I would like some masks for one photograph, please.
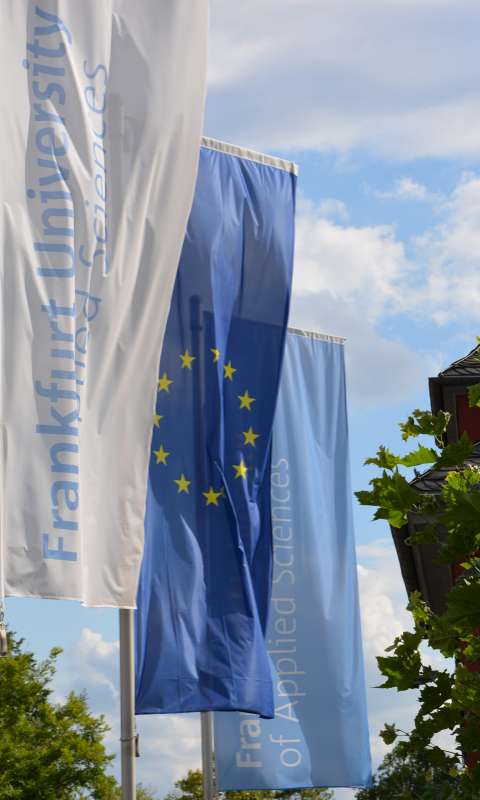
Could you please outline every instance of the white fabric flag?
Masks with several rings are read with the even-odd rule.
[[[142,547],[148,461],[159,357],[177,265],[193,194],[203,117],[208,0],[37,0],[2,0],[0,66],[3,82],[0,98],[1,297],[0,348],[0,520],[6,595],[78,599],[90,606],[134,607]]]

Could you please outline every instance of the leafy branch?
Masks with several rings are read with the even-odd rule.
[[[375,456],[364,462],[379,468],[380,473],[370,481],[370,489],[355,493],[361,505],[375,506],[374,519],[385,519],[393,528],[401,528],[413,519],[417,530],[406,539],[408,545],[436,544],[440,563],[460,566],[463,572],[448,594],[444,613],[436,615],[417,591],[411,595],[408,608],[413,617],[413,630],[403,632],[377,661],[384,680],[381,688],[394,688],[398,691],[418,690],[419,706],[412,729],[407,735],[393,724],[386,724],[380,735],[387,744],[394,744],[405,757],[419,758],[430,767],[458,777],[462,798],[480,797],[480,762],[466,769],[464,756],[480,749],[480,666],[480,472],[474,458],[474,445],[465,433],[456,443],[446,444],[446,432],[451,416],[442,410],[436,415],[416,409],[400,427],[403,441],[425,437],[433,440],[431,445],[424,444],[424,439],[405,455],[397,455],[381,445]],[[426,646],[455,662],[453,670],[433,668],[425,662],[422,651]],[[419,489],[411,478],[418,478],[417,467],[425,467],[436,479],[437,490],[429,492]],[[437,735],[446,732],[452,735],[456,750],[441,749],[434,740]],[[480,384],[472,387],[468,396],[471,406],[480,406]]]

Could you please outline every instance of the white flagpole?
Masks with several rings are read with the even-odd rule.
[[[135,767],[136,747],[135,708],[134,675],[134,612],[130,609],[119,609],[120,650],[120,690],[121,712],[121,766],[122,800],[136,800],[136,771]]]
[[[5,525],[4,511],[5,505],[3,494],[4,478],[2,466],[5,462],[6,442],[4,425],[0,423],[0,657],[8,656],[8,643],[5,622]]]
[[[213,712],[201,712],[201,733],[202,755],[203,791],[204,800],[214,800],[215,796],[213,760]]]

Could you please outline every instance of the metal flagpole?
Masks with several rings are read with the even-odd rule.
[[[193,385],[195,406],[197,414],[197,435],[195,439],[196,470],[198,475],[202,476],[202,482],[205,482],[205,451],[198,445],[203,438],[203,400],[202,396],[204,387],[204,383],[201,379],[203,363],[204,343],[204,314],[199,297],[196,295],[191,297],[190,304],[190,315],[192,334],[192,343],[198,359],[198,368],[194,372],[194,381]],[[203,800],[215,800],[213,765],[213,717],[212,712],[201,712],[201,740],[203,787]],[[200,510],[197,505],[197,526],[200,531],[203,527]],[[209,559],[207,556],[205,568],[208,574]]]
[[[8,656],[8,642],[5,621],[5,529],[4,510],[5,506],[3,494],[4,478],[1,468],[5,460],[6,438],[4,433],[5,429],[4,425],[0,423],[0,657]]]
[[[119,609],[120,650],[120,691],[121,713],[121,766],[122,800],[136,800],[136,771],[135,767],[136,749],[134,672],[134,612],[130,609]]]
[[[190,316],[192,335],[192,344],[199,360],[194,375],[193,389],[194,393],[194,401],[197,414],[197,435],[195,439],[195,457],[197,474],[202,477],[202,482],[205,482],[205,451],[198,445],[203,438],[203,400],[202,396],[204,387],[204,383],[201,379],[203,365],[204,343],[204,313],[198,295],[193,295],[190,301]],[[211,712],[201,712],[201,740],[203,787],[203,800],[214,800],[215,794],[213,768],[213,716]],[[197,505],[197,530],[202,530],[201,512]],[[206,558],[206,571],[210,559]]]
[[[201,712],[201,734],[202,756],[203,792],[204,800],[214,800],[215,796],[213,760],[213,712]]]

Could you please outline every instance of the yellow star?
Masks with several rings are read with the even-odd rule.
[[[238,395],[238,399],[240,400],[240,409],[245,408],[249,411],[251,411],[251,405],[254,401],[255,403],[255,398],[249,396],[248,390],[245,390],[245,393],[242,395]]]
[[[220,351],[216,348],[210,348],[211,351],[213,355],[213,361],[214,363],[218,362],[220,355]]]
[[[191,481],[187,480],[184,474],[182,473],[179,479],[173,481],[177,484],[178,488],[178,493],[180,493],[184,492],[188,494],[189,494],[189,488],[188,488],[191,483]]]
[[[186,368],[190,370],[192,369],[191,365],[195,359],[196,358],[191,355],[190,356],[188,349],[184,353],[179,356],[182,361],[182,369]]]
[[[239,465],[232,465],[232,466],[235,471],[235,478],[246,478],[248,469],[243,460],[242,458]]]
[[[237,371],[232,365],[230,360],[228,364],[224,365],[223,370],[224,368],[224,378],[230,380],[231,382],[233,378],[233,374]]]
[[[219,506],[218,498],[222,496],[223,491],[215,492],[212,486],[210,486],[207,492],[202,493],[206,500],[206,506],[213,505]]]
[[[244,438],[244,443],[242,443],[246,445],[249,444],[255,447],[255,440],[260,437],[260,435],[255,433],[252,428],[251,425],[248,430],[249,431],[243,432],[242,431]]]
[[[159,428],[159,425],[160,421],[163,417],[163,415],[155,414],[154,414],[153,418],[154,426],[158,428]]]
[[[169,391],[169,387],[173,382],[173,380],[169,379],[168,376],[166,372],[164,372],[163,376],[161,376],[158,380],[158,391],[164,391],[168,393]]]
[[[162,444],[159,449],[160,450],[154,451],[154,455],[155,455],[157,460],[156,461],[157,465],[161,463],[165,465],[167,464],[167,459],[170,454],[170,451],[165,451]]]

